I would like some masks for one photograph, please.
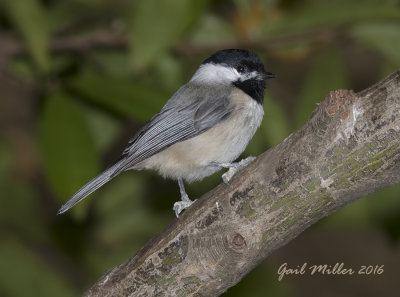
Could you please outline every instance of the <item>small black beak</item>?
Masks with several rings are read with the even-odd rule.
[[[274,78],[277,76],[275,74],[268,72],[264,72],[263,75],[264,75],[264,79],[269,79]]]

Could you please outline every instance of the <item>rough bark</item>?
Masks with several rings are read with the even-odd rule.
[[[263,153],[251,164],[235,176],[229,185],[222,184],[203,196],[162,232],[148,243],[132,258],[108,272],[87,292],[85,296],[218,296],[236,283],[273,251],[290,241],[315,222],[367,194],[396,184],[400,179],[400,69],[382,81],[360,93],[344,90],[332,91],[317,108],[307,123],[276,146]]]

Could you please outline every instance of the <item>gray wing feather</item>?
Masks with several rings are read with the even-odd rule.
[[[203,93],[201,98],[196,98],[187,104],[180,104],[173,101],[174,97],[170,100],[162,110],[140,131],[136,135],[130,142],[128,147],[125,150],[122,156],[127,161],[114,173],[117,174],[129,168],[177,142],[182,141],[200,134],[211,128],[228,117],[232,111],[227,94],[230,93],[217,94],[211,97]]]
[[[194,119],[194,126],[197,131],[203,132],[216,125],[220,122],[227,118],[230,114],[232,110],[229,106],[229,99],[226,97],[218,99],[220,100],[216,101],[211,101],[205,102],[199,106],[195,114]]]
[[[229,103],[228,92],[220,91],[210,93],[208,90],[201,92],[202,88],[195,89],[191,86],[185,85],[170,99],[160,112],[153,117],[130,141],[119,160],[109,168],[89,182],[77,192],[62,206],[58,212],[60,214],[66,211],[120,173],[129,168],[177,142],[182,141],[200,134],[213,127],[228,117],[232,111],[232,109]],[[196,98],[192,94],[197,94]]]

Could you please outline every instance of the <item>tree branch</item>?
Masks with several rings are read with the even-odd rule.
[[[334,91],[318,106],[307,123],[279,144],[259,156],[256,161],[236,175],[229,186],[222,184],[202,197],[161,233],[144,246],[134,257],[103,275],[85,296],[217,296],[235,284],[273,251],[290,241],[315,222],[367,194],[395,184],[400,181],[400,69],[384,80],[369,88],[356,94],[351,91],[343,90]]]

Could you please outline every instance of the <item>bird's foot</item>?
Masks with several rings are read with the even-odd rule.
[[[228,171],[226,172],[222,175],[222,179],[225,184],[229,184],[229,182],[238,171],[243,168],[247,166],[256,159],[255,157],[251,156],[248,157],[238,162],[225,164],[222,164],[221,167],[228,168]]]
[[[173,209],[175,212],[177,218],[179,218],[179,214],[184,210],[191,206],[196,200],[193,201],[189,199],[188,195],[186,194],[181,196],[181,201],[175,202],[173,208]]]

